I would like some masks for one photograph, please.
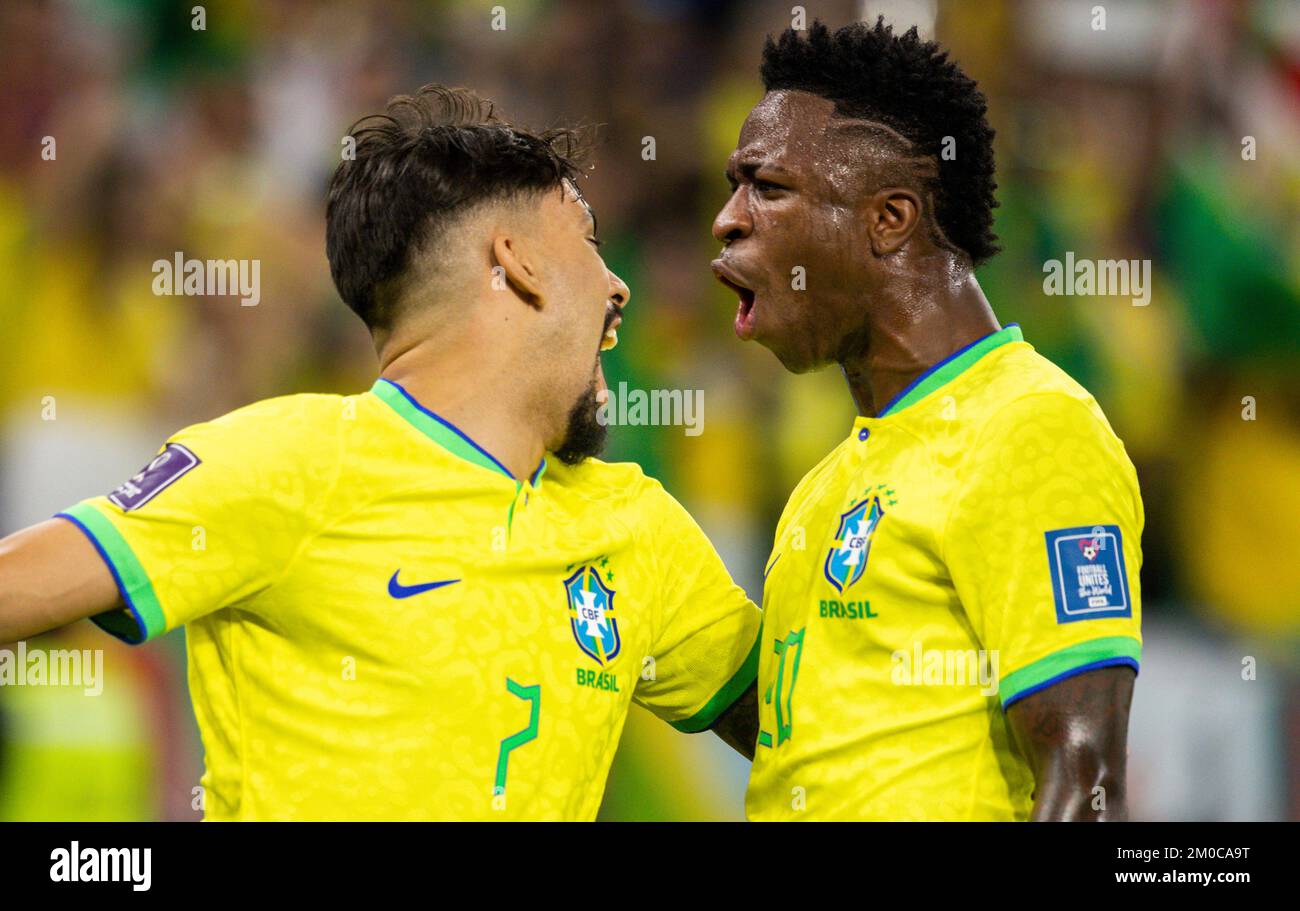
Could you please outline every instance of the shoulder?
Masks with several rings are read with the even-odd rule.
[[[346,404],[352,397],[324,394],[294,394],[257,401],[205,422],[192,425],[178,432],[176,438],[183,436],[219,439],[225,437],[241,437],[244,442],[252,444],[261,443],[290,444],[304,435],[337,434],[346,416]]]
[[[593,509],[627,526],[635,536],[655,541],[660,550],[672,542],[688,543],[703,532],[687,510],[656,478],[646,475],[639,464],[627,462],[612,463],[590,458],[576,466],[559,466],[554,479],[549,466],[542,485],[553,481],[563,485],[570,497],[570,502],[585,510]]]
[[[1026,347],[1009,369],[1000,372],[980,394],[973,431],[960,476],[966,482],[979,477],[997,481],[1005,490],[1030,488],[1061,491],[1085,483],[1099,488],[1125,490],[1135,498],[1139,496],[1137,474],[1121,439],[1116,435],[1095,398],[1063,370]]]
[[[1081,385],[1056,365],[1026,345],[1018,345],[1006,352],[999,366],[972,398],[971,404],[978,419],[978,440],[985,447],[992,446],[1001,448],[1025,443],[1029,439],[1037,439],[1045,443],[1087,437],[1113,442],[1122,447],[1096,399]]]
[[[303,393],[275,397],[257,401],[227,413],[200,426],[209,426],[218,430],[239,430],[276,428],[287,422],[294,430],[317,429],[323,426],[337,427],[339,421],[346,419],[346,403],[358,397],[329,394]]]
[[[561,488],[580,501],[595,501],[610,505],[634,503],[646,507],[662,506],[667,502],[676,502],[658,480],[647,475],[639,464],[631,462],[607,462],[594,458],[587,458],[577,465],[565,465],[550,455],[542,484]]]
[[[202,464],[229,466],[244,475],[287,474],[305,474],[318,477],[330,473],[340,460],[343,433],[349,422],[347,402],[355,397],[321,394],[296,394],[258,401],[205,422],[188,426],[169,437],[168,444],[185,446]]]

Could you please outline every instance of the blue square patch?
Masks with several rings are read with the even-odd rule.
[[[1061,529],[1045,533],[1050,573],[1055,601],[1058,624],[1088,619],[1130,617],[1132,612],[1120,530],[1115,524]]]

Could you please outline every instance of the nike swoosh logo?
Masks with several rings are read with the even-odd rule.
[[[388,584],[388,594],[395,599],[404,599],[459,582],[460,578],[413,585],[403,585],[398,582],[399,569],[392,576]]]

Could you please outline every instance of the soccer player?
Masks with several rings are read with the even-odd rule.
[[[758,685],[760,733],[746,804],[752,819],[992,820],[1125,819],[1125,730],[1140,651],[1138,579],[1143,512],[1134,469],[1093,397],[1024,340],[1020,327],[999,325],[972,271],[997,252],[992,227],[994,164],[984,96],[934,43],[895,33],[881,21],[831,31],[819,23],[804,35],[790,30],[765,45],[761,71],[766,93],[746,119],[725,171],[733,192],[712,227],[723,248],[713,270],[739,296],[735,333],[766,345],[792,373],[839,364],[860,414],[847,435],[796,487],[779,522],[766,576]]]
[[[173,435],[144,469],[122,486],[0,542],[0,641],[15,640],[86,617],[133,644],[186,626],[191,695],[206,751],[205,794],[207,819],[592,819],[632,701],[686,732],[712,729],[748,754],[756,734],[742,704],[753,701],[759,616],[685,510],[634,465],[596,461],[604,431],[595,413],[604,384],[598,350],[613,343],[630,292],[598,255],[594,216],[576,188],[578,148],[569,132],[531,133],[509,125],[472,92],[429,86],[354,126],[355,159],[340,163],[327,194],[327,254],[339,295],[370,327],[381,372],[371,390],[355,395],[296,395],[263,401]]]

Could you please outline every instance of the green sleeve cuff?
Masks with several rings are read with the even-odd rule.
[[[697,733],[707,729],[756,681],[758,665],[760,640],[756,639],[755,643],[740,667],[728,682],[698,711],[688,719],[669,723],[675,728],[685,733]]]
[[[1141,644],[1137,639],[1126,636],[1117,636],[1094,639],[1064,648],[1013,672],[1001,680],[998,691],[1004,710],[1016,701],[1050,686],[1062,680],[1089,670],[1111,666],[1129,666],[1137,673],[1141,654]]]
[[[130,644],[140,644],[166,631],[166,620],[159,601],[146,572],[124,537],[105,515],[88,503],[83,502],[55,516],[71,522],[87,536],[111,571],[126,608],[109,611],[90,618],[93,622],[108,633]]]

